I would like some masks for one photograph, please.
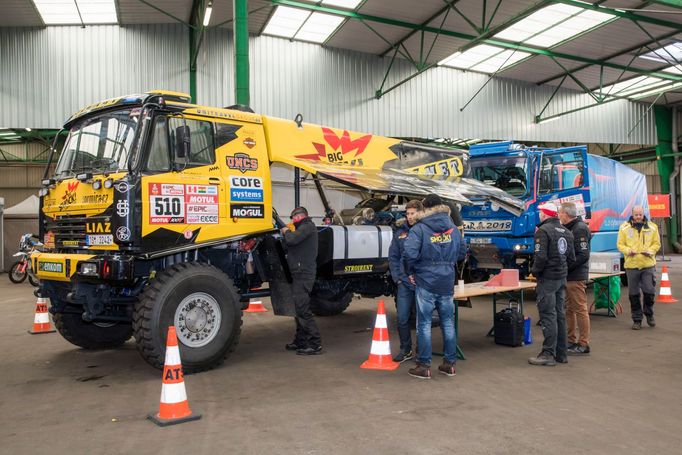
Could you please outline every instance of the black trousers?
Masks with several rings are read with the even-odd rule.
[[[310,347],[315,348],[321,345],[321,336],[309,304],[310,300],[310,295],[315,279],[315,275],[304,275],[294,274],[292,277],[293,281],[292,285],[292,289],[295,306],[296,333],[294,343],[300,347]]]
[[[542,350],[546,353],[560,359],[566,358],[567,354],[567,334],[564,303],[565,297],[566,279],[556,280],[538,279],[536,289],[537,305],[544,338]]]

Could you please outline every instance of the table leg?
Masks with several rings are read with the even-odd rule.
[[[455,331],[456,351],[456,355],[458,359],[462,360],[466,360],[466,358],[458,343],[459,335],[459,307],[458,302],[459,301],[455,300]]]
[[[496,293],[494,293],[492,294],[493,304],[493,325],[487,334],[488,337],[494,336],[494,322],[496,313]]]

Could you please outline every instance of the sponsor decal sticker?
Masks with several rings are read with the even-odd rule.
[[[114,184],[115,188],[121,193],[126,193],[129,191],[130,187],[130,186],[127,182],[123,181],[120,181]]]
[[[127,217],[129,213],[129,204],[127,200],[119,200],[116,205],[116,212],[119,217]]]
[[[245,139],[244,138],[243,144],[244,142],[244,145],[250,149],[251,149],[256,146],[256,142],[253,138],[249,137]]]
[[[83,204],[105,204],[108,202],[109,196],[108,194],[97,194],[95,195],[87,195],[83,196],[82,201]]]
[[[253,158],[249,155],[245,153],[235,153],[234,156],[226,156],[226,164],[229,169],[238,170],[243,173],[250,171],[254,171],[258,169],[258,158]]]
[[[86,233],[90,234],[95,233],[111,233],[111,222],[87,222],[86,225]]]
[[[55,262],[39,261],[38,270],[42,272],[61,273],[63,272],[63,264],[59,262]]]
[[[232,218],[264,218],[264,205],[260,204],[230,204],[230,212]]]
[[[128,241],[130,238],[130,234],[131,236],[130,230],[125,226],[119,226],[121,227],[117,228],[116,233],[117,238],[121,241]]]
[[[233,176],[229,177],[230,185],[230,200],[234,201],[253,202],[263,202],[264,198],[263,187],[263,180],[259,177]]]
[[[366,265],[346,265],[344,268],[344,272],[348,273],[365,272],[370,272],[374,269],[372,264],[368,264]]]
[[[62,211],[66,210],[71,204],[75,203],[77,198],[76,193],[77,188],[80,182],[78,180],[73,182],[69,182],[66,189],[59,206],[59,210]]]
[[[373,135],[366,135],[353,139],[351,138],[350,133],[345,129],[339,137],[331,128],[322,127],[323,136],[325,143],[321,143],[313,142],[312,144],[317,153],[296,155],[296,158],[333,163],[339,163],[362,166],[362,160],[357,157],[364,152]]]
[[[149,224],[219,224],[219,203],[218,186],[214,185],[183,184],[175,185],[163,185],[151,183],[149,188],[150,196],[150,207]]]

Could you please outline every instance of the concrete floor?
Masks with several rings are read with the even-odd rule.
[[[586,454],[634,453],[679,454],[682,445],[682,257],[675,257],[670,265],[674,293],[681,301],[678,305],[656,304],[658,327],[632,332],[626,295],[621,301],[626,311],[617,318],[593,317],[593,354],[588,358],[571,358],[570,363],[553,368],[528,366],[526,358],[539,352],[540,330],[533,326],[534,345],[517,348],[500,347],[484,336],[491,323],[491,301],[478,298],[472,309],[461,309],[460,342],[469,360],[460,362],[455,379],[436,374],[430,382],[408,377],[409,362],[393,373],[359,369],[369,350],[376,305],[372,300],[355,301],[344,315],[319,319],[326,355],[304,358],[282,350],[293,333],[293,320],[266,314],[245,314],[241,344],[226,365],[216,370],[185,378],[191,408],[203,413],[202,420],[161,429],[145,419],[148,412],[157,410],[162,376],[139,358],[132,341],[121,350],[90,352],[72,346],[57,334],[33,336],[26,333],[32,322],[35,301],[30,285],[12,285],[4,274],[0,276],[0,300],[5,316],[0,322],[0,338],[4,373],[0,378],[0,453],[146,454],[169,453],[211,454],[226,450],[232,453],[322,454],[335,453]],[[388,306],[394,353],[398,348],[392,301]],[[525,312],[537,320],[535,305],[528,305]],[[440,350],[440,331],[434,331],[435,350]]]

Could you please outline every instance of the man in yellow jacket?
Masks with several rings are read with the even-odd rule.
[[[624,256],[625,260],[625,269],[628,281],[628,290],[631,307],[631,315],[633,322],[632,330],[641,330],[643,314],[646,318],[647,324],[651,327],[655,326],[653,310],[656,288],[655,267],[656,263],[655,256],[661,245],[657,225],[645,218],[643,206],[634,206],[630,219],[622,224],[619,229],[617,247]],[[642,310],[640,295],[640,288],[644,298],[644,309]]]

